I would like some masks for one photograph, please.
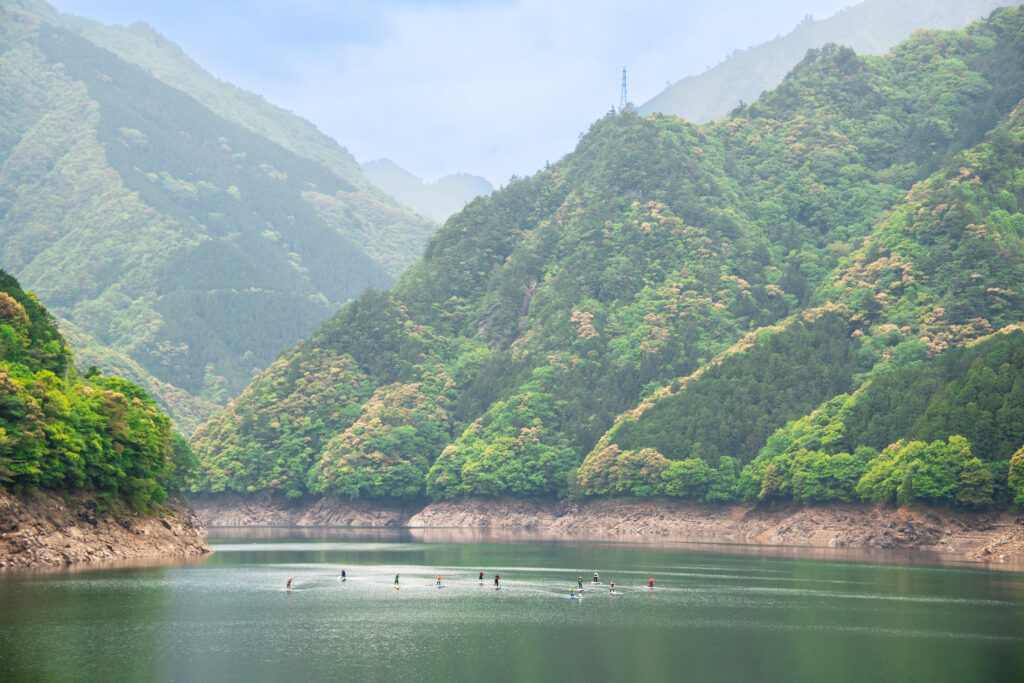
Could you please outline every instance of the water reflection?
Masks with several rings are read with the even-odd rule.
[[[44,574],[0,583],[0,680],[424,680],[428,681],[779,680],[810,681],[915,680],[1006,681],[1024,668],[1024,574],[913,564],[878,564],[876,555],[822,562],[807,556],[772,556],[759,547],[583,540],[566,543],[524,534],[395,529],[212,529],[215,553],[203,562],[99,572]],[[619,595],[611,595],[607,584],[590,585],[594,570],[606,581],[615,580]],[[583,597],[569,601],[569,590],[583,576]],[[495,573],[503,577],[500,591],[490,585]],[[650,576],[657,578],[654,592],[645,587]],[[393,589],[394,574],[401,575],[401,588]],[[440,573],[446,589],[435,587]]]
[[[969,560],[958,554],[910,549],[865,549],[713,543],[680,538],[664,537],[654,540],[641,538],[624,540],[620,535],[589,535],[577,538],[567,538],[563,535],[527,530],[456,528],[260,527],[249,528],[231,527],[209,527],[210,539],[325,539],[359,539],[367,541],[412,542],[427,544],[533,544],[594,545],[611,549],[640,549],[649,551],[714,553],[737,556],[846,562],[859,562],[927,567],[931,566],[987,568],[1024,573],[1024,561],[998,562],[982,562]]]
[[[126,559],[112,559],[73,563],[69,565],[56,567],[39,567],[31,568],[15,567],[0,569],[0,581],[7,579],[20,579],[38,577],[54,577],[113,570],[122,570],[175,567],[202,564],[211,556],[207,553],[200,555],[172,555]]]

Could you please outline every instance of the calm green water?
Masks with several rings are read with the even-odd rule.
[[[445,537],[400,532],[294,532],[212,539],[217,552],[204,561],[187,565],[49,574],[0,575],[0,681],[262,681],[514,681],[979,681],[1024,681],[1024,574],[959,567],[944,567],[714,553],[695,547],[529,541],[456,543]],[[621,595],[588,584],[595,569],[605,582],[614,579]],[[588,589],[580,600],[568,600],[569,588],[581,574]],[[503,578],[500,592],[491,587],[495,572]],[[391,588],[395,573],[401,574],[401,590]],[[432,586],[439,572],[447,588]],[[654,592],[645,589],[651,575],[657,583]],[[340,568],[346,568],[349,580],[339,581]]]

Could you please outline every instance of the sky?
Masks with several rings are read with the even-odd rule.
[[[627,68],[629,101],[641,105],[676,80],[714,66],[736,49],[744,49],[789,32],[807,15],[823,20],[858,0],[702,0],[341,0],[244,0],[228,3],[192,0],[49,0],[58,10],[112,24],[146,23],[176,43],[210,73],[309,120],[349,150],[361,162],[386,157],[428,181],[458,171],[484,176],[499,187],[513,175],[527,176],[571,151],[582,132],[619,102],[622,68]]]

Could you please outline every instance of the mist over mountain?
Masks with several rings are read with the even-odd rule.
[[[444,176],[433,182],[426,182],[388,159],[378,159],[362,164],[362,170],[368,179],[382,189],[419,213],[441,224],[451,215],[464,208],[467,203],[476,197],[490,193],[494,189],[490,182],[484,178],[468,174],[455,174]]]
[[[941,29],[956,28],[988,15],[995,8],[1013,4],[1005,0],[864,0],[826,19],[815,20],[809,17],[792,31],[771,41],[734,52],[728,59],[700,74],[685,77],[668,86],[660,93],[637,108],[641,114],[661,112],[697,122],[709,121],[725,115],[741,103],[754,101],[765,91],[778,85],[792,66],[810,49],[833,43],[849,46],[859,54],[882,54],[918,28]]]

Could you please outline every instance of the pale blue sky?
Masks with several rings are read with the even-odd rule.
[[[455,171],[486,176],[497,186],[513,175],[528,175],[572,150],[580,133],[618,102],[622,67],[628,70],[630,100],[639,104],[656,95],[667,83],[716,65],[730,53],[790,32],[806,14],[824,19],[857,0],[721,0],[714,2],[639,0],[611,2],[604,0],[366,0],[331,2],[324,0],[254,0],[226,3],[196,1],[50,0],[59,10],[113,24],[147,23],[179,45],[214,76],[249,90],[307,119],[348,148],[360,162],[385,156],[428,180]]]

